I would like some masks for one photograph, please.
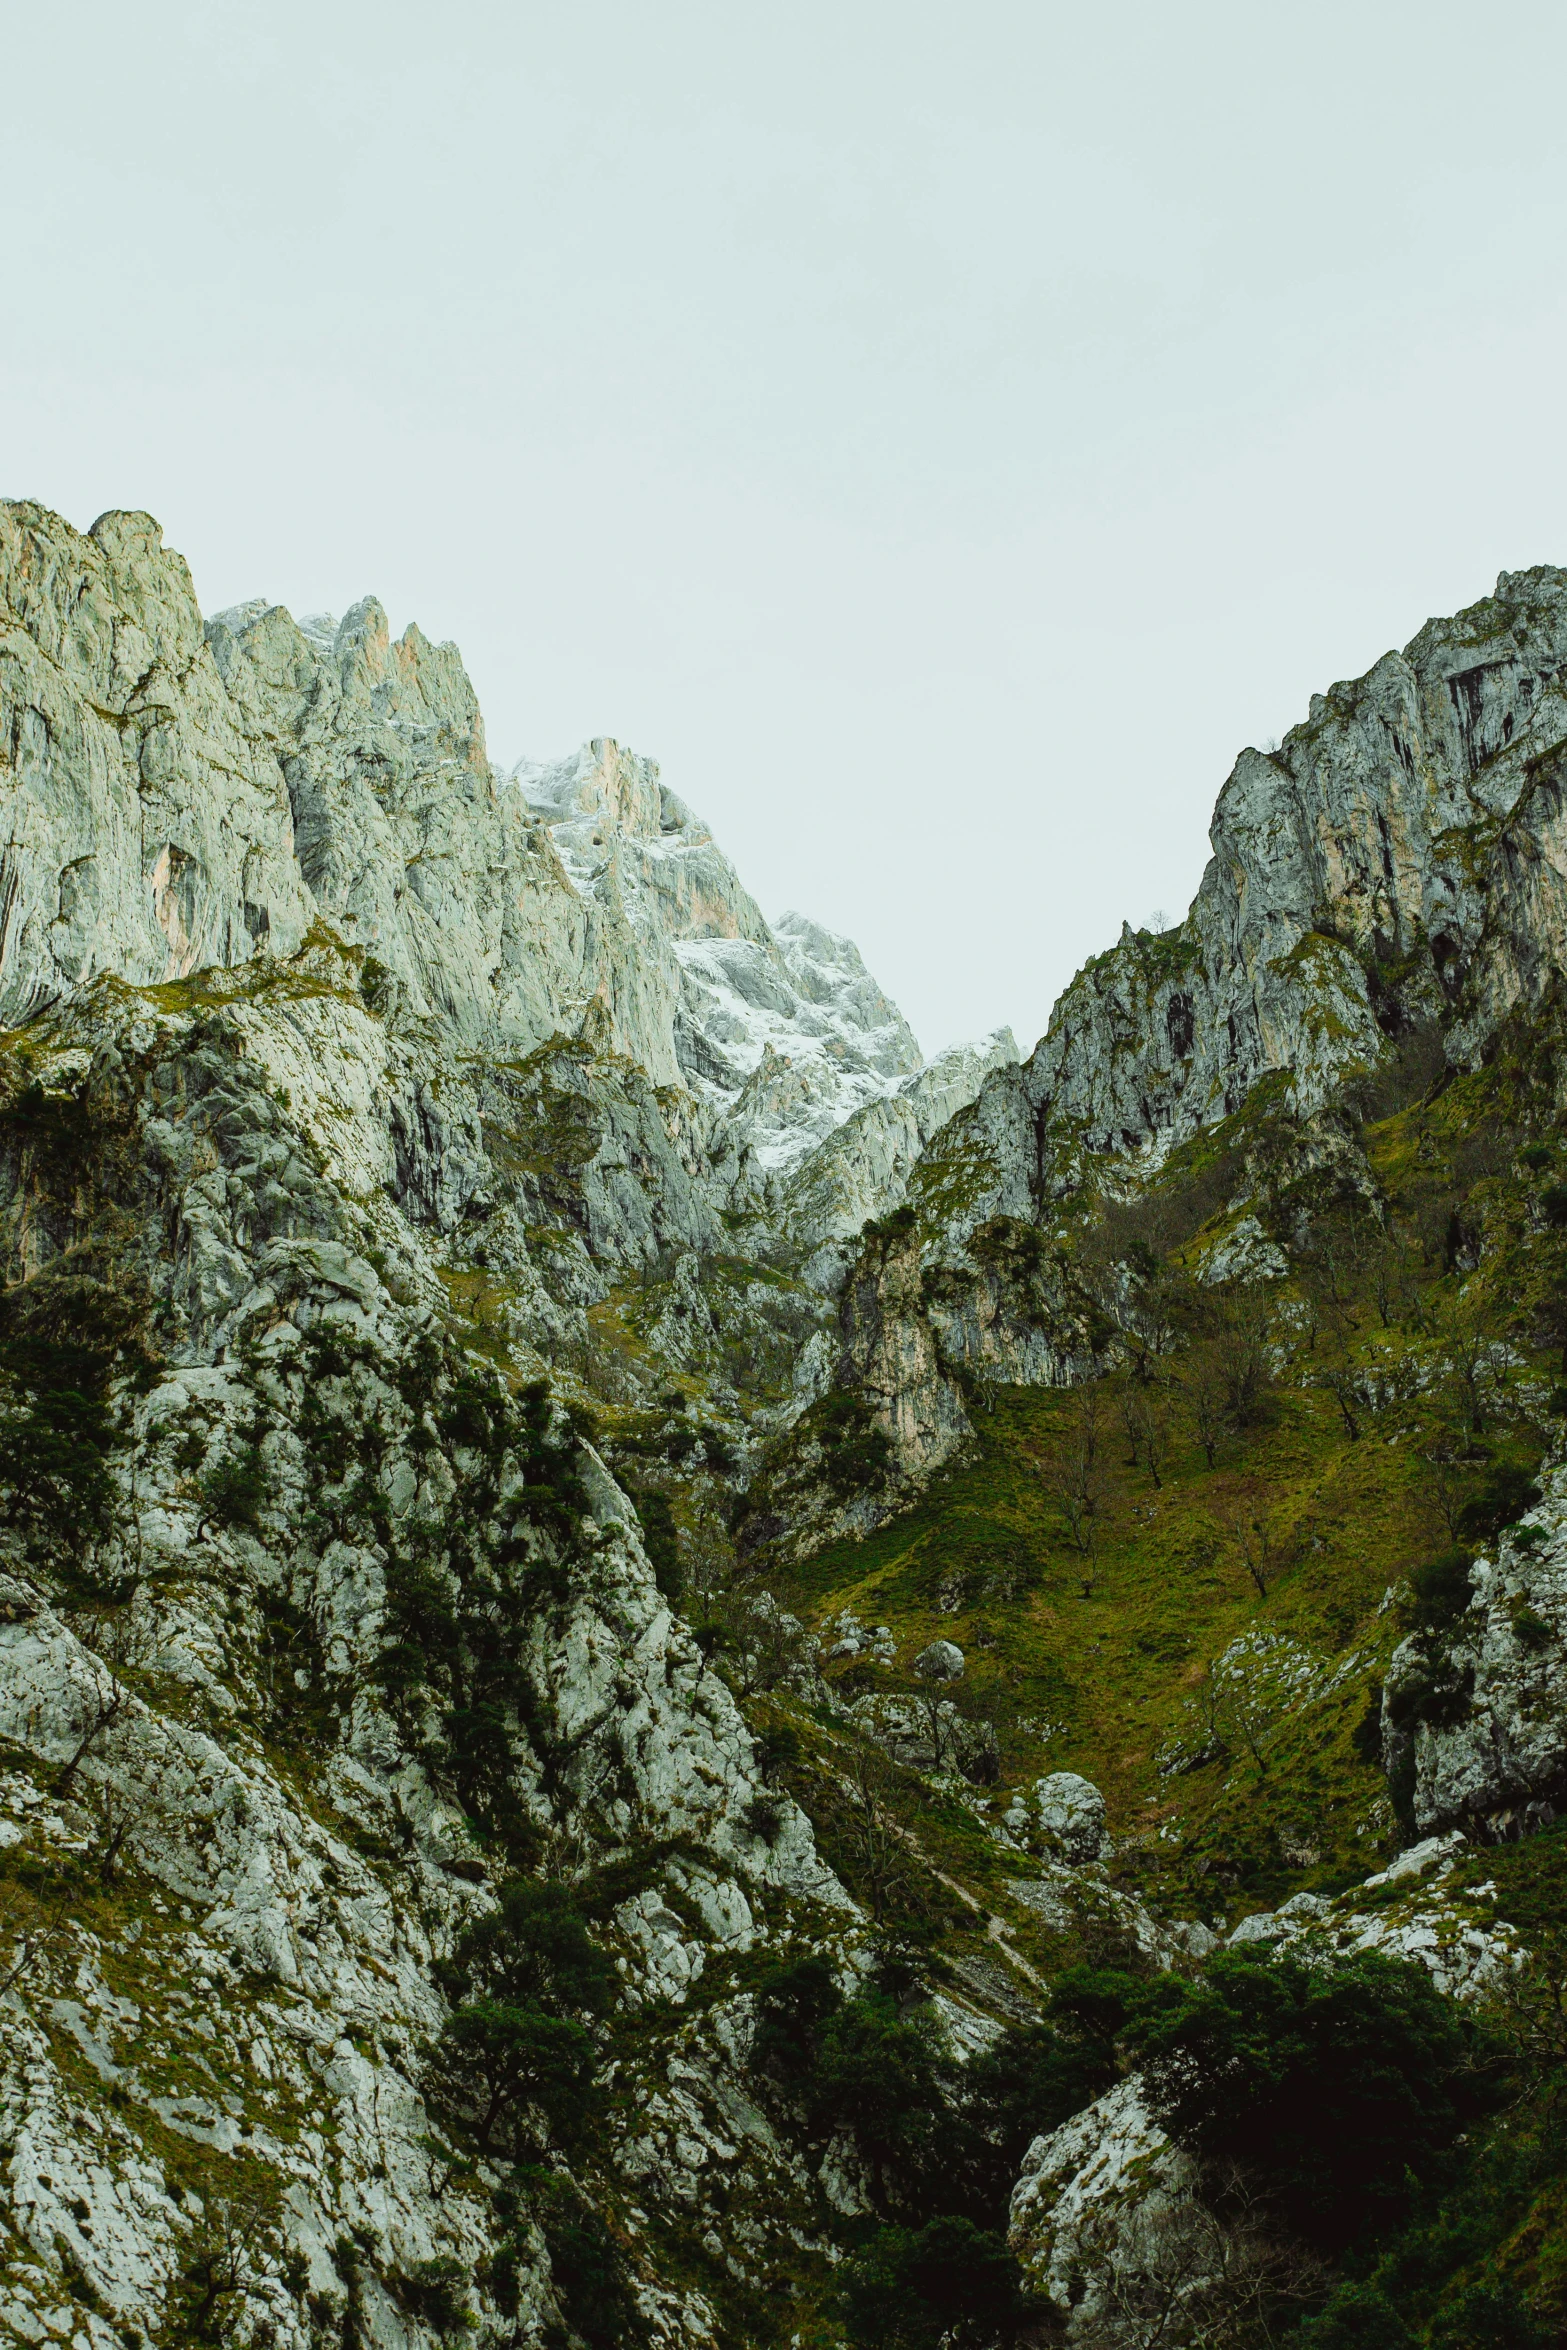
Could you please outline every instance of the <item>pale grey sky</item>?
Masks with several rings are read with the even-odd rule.
[[[1009,1020],[1029,1046],[1071,970],[1156,906],[1183,910],[1201,871],[1211,804],[1239,746],[1281,734],[1319,690],[1490,587],[1498,569],[1567,558],[1567,201],[1562,122],[1567,13],[1548,5],[1122,5],[704,0],[246,5],[7,8],[4,334],[0,339],[0,491],[39,497],[83,528],[107,505],[149,507],[191,562],[207,610],[259,593],[306,612],[378,592],[393,617],[462,646],[498,758],[557,755],[595,732],[629,741],[706,817],[769,914],[794,904],[855,937],[930,1049]]]

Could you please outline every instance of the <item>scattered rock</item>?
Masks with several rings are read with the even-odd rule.
[[[1070,1866],[1103,1859],[1110,1848],[1104,1797],[1095,1785],[1079,1774],[1063,1771],[1045,1775],[1035,1782],[1033,1793],[1034,1821],[1041,1844]]]
[[[965,1669],[964,1652],[957,1644],[945,1639],[939,1639],[922,1650],[914,1661],[914,1671],[923,1678],[936,1681],[952,1681],[961,1677]]]

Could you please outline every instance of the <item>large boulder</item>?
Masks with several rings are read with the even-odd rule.
[[[1202,2215],[1192,2199],[1197,2167],[1168,2138],[1148,2108],[1139,2077],[1133,2076],[1029,2147],[1010,2203],[1009,2244],[1029,2284],[1063,2316],[1066,2340],[1099,2347],[1147,2339],[1135,2331],[1141,2288],[1168,2268],[1201,2269],[1191,2239]]]
[[[1104,1796],[1093,1783],[1078,1774],[1062,1770],[1042,1777],[1034,1783],[1033,1807],[1039,1841],[1068,1865],[1080,1865],[1101,1859],[1109,1848]]]
[[[964,1652],[955,1642],[940,1638],[922,1650],[914,1661],[914,1672],[924,1679],[940,1682],[949,1682],[961,1677],[965,1668]]]

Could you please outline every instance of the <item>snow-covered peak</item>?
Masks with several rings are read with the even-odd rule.
[[[921,1080],[924,1065],[918,1042],[901,1013],[877,983],[853,942],[793,910],[769,925],[703,822],[663,783],[656,764],[599,737],[569,757],[555,762],[518,761],[508,777],[548,833],[574,890],[607,920],[626,919],[644,954],[668,968],[675,993],[674,1047],[686,1084],[717,1111],[749,1166],[768,1175],[785,1173],[856,1112]],[[944,1095],[969,1075],[969,1063],[944,1058],[935,1088]],[[994,1042],[972,1050],[972,1091],[995,1056]]]

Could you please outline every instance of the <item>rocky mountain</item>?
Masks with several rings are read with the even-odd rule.
[[[707,831],[645,760],[602,738],[558,765],[493,766],[461,659],[363,602],[338,621],[256,601],[203,622],[188,573],[146,516],[105,515],[88,535],[20,503],[0,510],[0,2097],[0,2339],[83,2346],[801,2345],[966,2350],[1024,2344],[1544,2343],[1563,2318],[1556,2081],[1563,1949],[1567,1262],[1560,784],[1567,574],[1531,571],[1320,700],[1276,753],[1244,753],[1219,800],[1211,866],[1184,925],[1123,940],[1076,979],[1027,1063],[1005,1032],[929,1063],[851,945],[795,914],[769,924]]]
[[[1567,712],[1567,573],[1545,568],[1499,578],[1496,593],[1322,696],[1274,752],[1243,751],[1219,797],[1210,833],[1214,853],[1185,922],[1160,935],[1130,931],[1072,981],[1029,1060],[994,1072],[970,1110],[931,1141],[909,1180],[912,1216],[893,1246],[879,1240],[856,1279],[846,1339],[853,1380],[872,1401],[907,1481],[916,1483],[968,1441],[964,1378],[1053,1383],[1075,1377],[1095,1355],[1089,1325],[1030,1246],[1016,1259],[1018,1233],[1048,1232],[1055,1208],[1098,1182],[1124,1191],[1155,1178],[1172,1153],[1267,1100],[1307,1127],[1347,1080],[1385,1066],[1393,1052],[1436,1051],[1436,1067],[1476,1065],[1506,1020],[1555,1001],[1567,939],[1567,838],[1562,819]]]

